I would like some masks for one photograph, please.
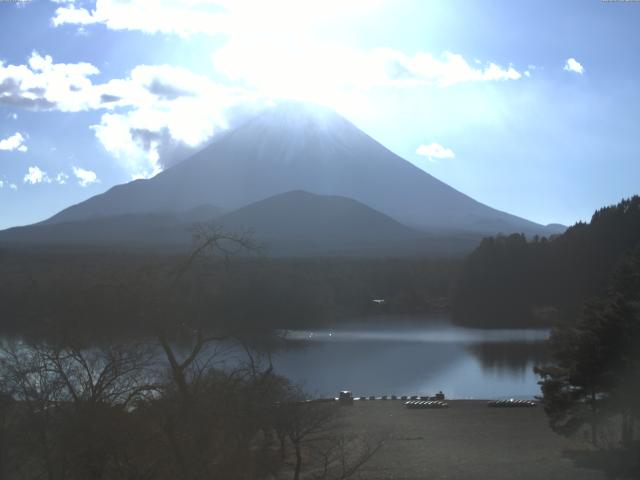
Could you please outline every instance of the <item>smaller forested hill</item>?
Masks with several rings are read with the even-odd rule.
[[[625,253],[640,243],[640,196],[635,196],[616,205],[603,208],[595,212],[590,223],[577,223],[563,234],[549,239],[536,237],[529,241],[524,235],[516,235],[485,238],[474,252],[467,257],[459,276],[453,300],[454,318],[460,324],[483,326],[537,326],[550,325],[561,319],[572,318],[584,300],[601,293],[605,289],[610,276]]]

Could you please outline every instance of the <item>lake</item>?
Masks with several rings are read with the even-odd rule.
[[[350,390],[356,395],[432,395],[441,390],[449,398],[468,399],[531,398],[540,393],[532,366],[545,360],[545,346],[549,330],[507,329],[472,329],[453,325],[444,317],[388,315],[364,321],[343,323],[332,328],[309,330],[291,330],[283,332],[285,339],[271,356],[276,372],[303,386],[306,392],[315,397],[336,396],[340,390]],[[214,352],[219,349],[220,367],[232,367],[239,362],[246,362],[245,352],[234,345],[224,343],[212,347]],[[158,351],[159,364],[165,362],[164,352]]]
[[[388,316],[373,322],[349,324],[330,329],[287,331],[287,348],[274,356],[273,363],[278,372],[303,385],[308,392],[320,396],[334,396],[342,389],[350,390],[356,395],[432,395],[441,389],[448,398],[474,398],[478,399],[509,398],[531,398],[539,393],[537,378],[533,372],[534,365],[545,360],[545,343],[550,331],[513,329],[483,330],[454,326],[444,318],[433,318],[402,316]]]

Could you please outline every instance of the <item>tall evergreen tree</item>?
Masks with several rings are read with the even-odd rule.
[[[634,196],[615,205],[603,208],[595,212],[589,224],[580,222],[568,229],[564,234],[548,239],[528,239],[518,234],[484,239],[476,250],[466,258],[457,281],[453,299],[453,313],[456,323],[485,326],[511,326],[515,325],[548,326],[555,324],[558,317],[577,318],[582,304],[590,298],[602,295],[617,263],[624,254],[640,242],[640,196]]]
[[[622,419],[621,444],[628,446],[634,439],[634,426],[640,418],[640,245],[619,264],[607,294],[586,304],[580,319],[575,325],[566,325],[553,331],[551,337],[552,364],[535,368],[541,378],[542,400],[553,429],[562,434],[572,434],[585,425],[590,425],[592,443],[598,444],[597,426],[616,415]]]

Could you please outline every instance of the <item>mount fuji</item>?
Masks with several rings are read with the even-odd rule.
[[[144,236],[144,226],[160,220],[165,233],[172,223],[177,228],[191,220],[203,220],[193,212],[215,212],[223,226],[225,214],[288,192],[305,192],[314,195],[314,208],[306,212],[309,202],[295,202],[296,194],[282,197],[291,201],[286,215],[275,215],[271,238],[279,230],[291,233],[291,224],[302,227],[301,219],[307,214],[311,216],[306,223],[315,221],[313,216],[324,210],[317,203],[325,202],[329,211],[337,213],[335,197],[353,200],[360,205],[351,212],[356,216],[369,209],[376,213],[365,216],[372,221],[368,232],[380,227],[387,233],[395,228],[396,235],[380,235],[381,239],[407,237],[408,233],[443,236],[464,235],[478,236],[517,232],[547,235],[554,232],[549,228],[485,205],[445,184],[387,149],[343,117],[328,108],[286,101],[269,108],[217,136],[199,152],[153,177],[116,186],[104,193],[67,208],[45,221],[32,226],[10,229],[0,233],[0,242],[46,242],[54,230],[55,243],[65,243],[65,231],[76,236],[83,229],[106,223],[114,241],[126,243],[136,222],[131,216],[143,216],[137,236]],[[325,213],[322,218],[327,238],[331,236],[332,216]],[[126,219],[127,228],[118,236],[119,219]],[[273,208],[284,205],[282,200],[266,203]],[[244,215],[246,219],[257,221],[258,216]],[[92,243],[91,236],[84,235],[87,243]],[[167,235],[176,242],[177,236]],[[297,203],[300,210],[294,214]]]

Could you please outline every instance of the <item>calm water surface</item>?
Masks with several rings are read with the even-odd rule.
[[[539,394],[537,379],[532,370],[534,365],[545,360],[545,341],[548,337],[548,330],[481,330],[454,326],[444,318],[390,316],[364,322],[344,324],[333,328],[298,331],[287,331],[284,346],[271,356],[276,372],[303,386],[308,393],[315,396],[334,396],[341,390],[350,390],[356,395],[432,395],[441,389],[448,398],[530,398]],[[232,366],[239,361],[246,361],[244,350],[222,344],[214,348],[220,348],[221,366]],[[159,351],[159,360],[164,362],[164,355]]]
[[[274,365],[278,372],[305,386],[307,391],[321,396],[334,395],[342,389],[352,390],[355,395],[391,395],[432,394],[441,389],[448,398],[529,398],[539,394],[537,379],[532,370],[535,364],[545,360],[544,341],[548,338],[549,330],[480,330],[453,326],[444,319],[404,317],[387,317],[374,323],[354,324],[324,330],[287,331],[287,348],[274,356]]]

